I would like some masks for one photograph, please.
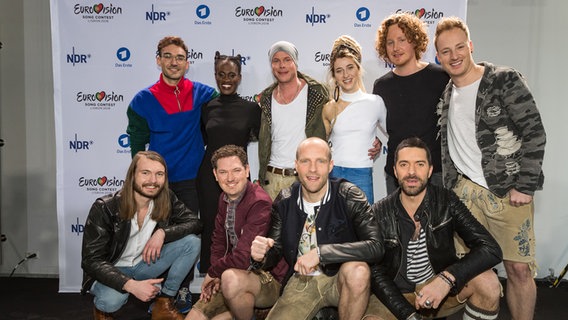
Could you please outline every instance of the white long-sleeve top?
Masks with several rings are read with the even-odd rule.
[[[351,94],[342,92],[341,99],[350,103],[337,117],[333,126],[330,138],[332,145],[332,153],[335,165],[352,168],[363,168],[372,167],[373,162],[368,155],[368,150],[371,148],[379,128],[386,133],[386,117],[387,113],[385,105],[382,98],[377,95],[365,93],[360,90]]]

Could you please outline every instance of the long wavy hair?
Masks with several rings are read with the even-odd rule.
[[[128,220],[132,219],[138,210],[134,195],[136,192],[134,188],[136,176],[136,172],[138,168],[138,162],[143,157],[150,160],[158,162],[164,166],[165,174],[165,178],[162,190],[154,199],[154,208],[151,214],[151,218],[156,221],[163,221],[167,219],[171,210],[171,206],[169,190],[167,166],[165,160],[157,152],[151,151],[139,151],[133,158],[128,170],[121,193],[121,199],[119,216],[123,219]]]

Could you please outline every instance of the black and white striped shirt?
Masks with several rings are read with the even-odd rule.
[[[416,284],[422,283],[433,277],[434,273],[429,260],[426,243],[426,235],[423,229],[421,227],[419,236],[417,240],[410,239],[407,250],[407,276],[408,280]]]

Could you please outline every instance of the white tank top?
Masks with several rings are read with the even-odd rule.
[[[269,165],[279,168],[294,168],[296,150],[299,144],[306,138],[305,131],[305,125],[307,109],[307,98],[308,86],[305,85],[295,99],[291,103],[284,105],[280,104],[272,97],[272,125],[271,132],[272,144]]]

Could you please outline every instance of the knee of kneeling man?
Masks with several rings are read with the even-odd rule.
[[[494,272],[490,270],[490,272],[486,272],[481,275],[479,281],[477,281],[476,290],[482,295],[491,300],[499,300],[502,295],[503,288],[497,276]]]
[[[369,283],[370,275],[370,269],[367,263],[363,262],[349,262],[344,264],[345,268],[341,268],[340,272],[342,273],[342,276],[346,278],[350,283],[353,282]]]
[[[185,247],[195,250],[195,249],[200,250],[201,246],[201,239],[197,236],[193,234],[190,234],[178,240],[183,242]]]

